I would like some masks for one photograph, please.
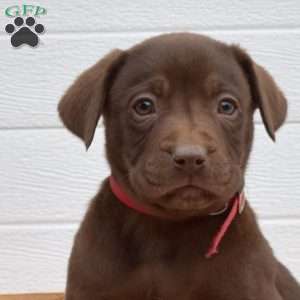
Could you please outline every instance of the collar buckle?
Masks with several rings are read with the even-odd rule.
[[[241,192],[239,196],[238,205],[238,213],[241,215],[243,212],[245,208],[246,204],[246,200],[245,193],[243,192]]]
[[[228,203],[226,203],[225,207],[222,209],[215,212],[209,214],[209,216],[215,216],[223,214],[228,208],[229,204],[228,206]]]

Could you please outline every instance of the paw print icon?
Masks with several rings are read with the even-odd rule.
[[[23,44],[26,44],[32,47],[33,47],[37,46],[39,42],[39,37],[37,36],[45,31],[45,29],[44,25],[40,24],[36,24],[35,18],[31,17],[27,17],[25,22],[24,24],[24,19],[21,17],[16,17],[14,20],[14,24],[7,24],[5,28],[5,31],[9,34],[11,34],[11,45],[14,47],[18,47]]]

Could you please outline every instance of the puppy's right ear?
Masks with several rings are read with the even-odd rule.
[[[97,124],[103,110],[104,104],[107,98],[114,77],[120,68],[125,59],[125,51],[115,49],[108,54],[93,66],[81,74],[68,90],[62,98],[58,106],[59,115],[66,127],[73,133],[82,139],[85,143],[87,150],[93,139]]]

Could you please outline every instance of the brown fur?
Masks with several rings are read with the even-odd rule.
[[[275,132],[285,120],[287,108],[286,100],[270,75],[237,46],[230,46],[201,35],[186,33],[159,35],[125,51],[117,50],[113,51],[80,76],[65,94],[59,105],[59,113],[67,128],[82,139],[88,148],[92,140],[99,117],[103,114],[105,124],[107,157],[111,167],[111,172],[126,192],[149,209],[154,216],[141,214],[121,204],[113,194],[106,179],[100,190],[93,200],[77,234],[70,260],[66,293],[66,300],[159,299],[267,300],[300,300],[300,287],[285,267],[278,262],[260,231],[251,207],[247,204],[244,212],[233,223],[223,241],[218,255],[210,259],[204,257],[212,238],[226,217],[226,213],[212,217],[208,215],[222,208],[235,194],[243,189],[245,172],[253,138],[253,114],[256,109],[260,110],[265,127],[271,138],[275,140]],[[236,99],[238,109],[231,117],[216,110],[225,92]],[[137,113],[133,103],[143,95],[153,100],[156,112],[143,116]]]

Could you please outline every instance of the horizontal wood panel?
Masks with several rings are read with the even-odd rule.
[[[95,34],[85,35],[51,36],[47,35],[43,36],[41,45],[36,50],[25,46],[21,49],[14,49],[9,45],[8,36],[0,37],[1,58],[0,75],[1,88],[0,103],[0,128],[41,127],[61,127],[57,114],[57,104],[64,91],[83,70],[94,63],[108,51],[117,47],[125,49],[153,34],[129,34],[107,34],[103,35]],[[295,30],[290,32],[212,32],[209,35],[224,41],[238,43],[248,50],[256,60],[267,68],[273,75],[287,96],[289,103],[289,111],[288,120],[292,122],[300,122],[300,88],[300,35],[300,31]]]
[[[0,206],[1,216],[0,223],[57,222],[71,222],[80,220],[90,199],[96,192],[102,180],[110,173],[105,159],[103,129],[101,128],[97,131],[94,143],[87,153],[82,142],[64,129],[24,130],[0,130],[0,139],[1,143],[0,152]],[[257,125],[254,149],[246,181],[246,193],[249,199],[261,217],[300,217],[300,137],[299,133],[300,125],[296,124],[288,124],[278,132],[276,145],[269,139],[262,125]]]
[[[64,299],[64,295],[62,294],[56,294],[50,293],[52,294],[27,294],[9,295],[0,295],[0,300],[62,300]]]
[[[15,227],[17,226],[6,227],[0,226],[0,263],[1,267],[0,286],[0,293],[4,294],[13,293],[48,292],[64,291],[67,265],[74,234],[78,225],[64,225],[60,226],[50,225],[52,226],[44,225],[42,226],[29,226]],[[297,278],[300,279],[300,259],[299,255],[300,247],[300,222],[285,221],[285,222],[266,221],[261,223],[263,231],[266,235],[279,259],[286,264]]]
[[[68,259],[71,250],[73,238],[76,228],[74,225],[57,226],[54,225],[44,226],[26,227],[0,227],[0,263],[1,267],[0,286],[0,294],[17,293],[44,292],[55,292],[64,290]]]
[[[30,4],[40,5],[46,8],[48,12],[46,16],[40,17],[40,21],[45,25],[48,33],[57,32],[74,32],[133,31],[164,30],[177,29],[181,30],[190,29],[232,28],[294,27],[299,25],[300,3],[295,0],[278,1],[270,0],[261,1],[255,0],[250,2],[235,0],[223,4],[216,0],[208,1],[201,1],[189,0],[176,2],[172,1],[155,0],[146,3],[138,0],[126,1],[126,5],[123,0],[103,0],[99,1],[95,0],[87,2],[83,0],[71,1],[72,0],[64,1],[54,0],[50,1],[42,0],[37,1],[31,1]],[[17,4],[9,0],[2,0],[0,8],[3,12],[6,7]],[[10,18],[0,18],[0,27],[3,28]]]

